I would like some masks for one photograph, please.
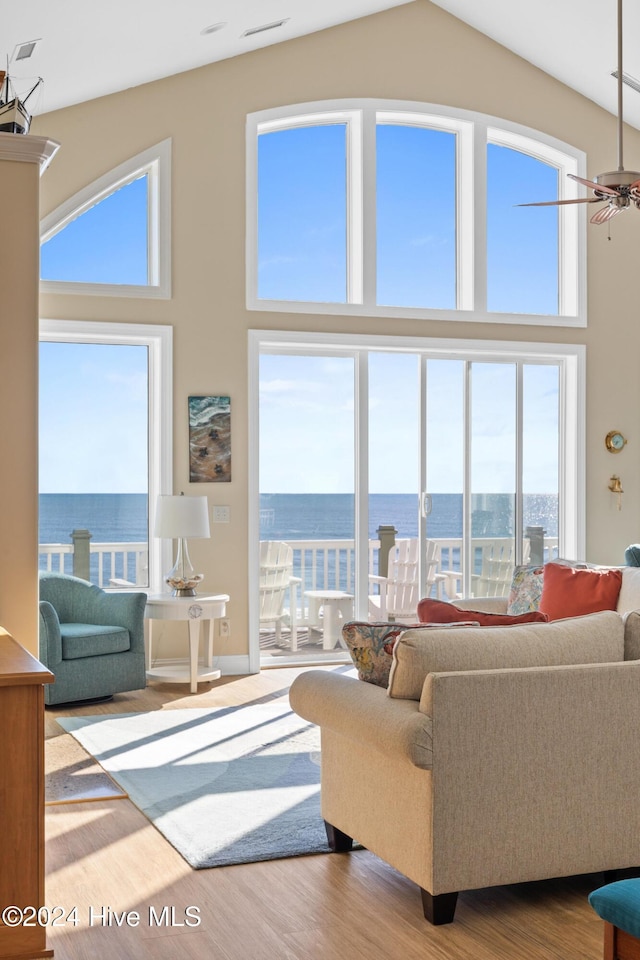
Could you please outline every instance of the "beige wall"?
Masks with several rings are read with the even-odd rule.
[[[0,412],[0,448],[2,452],[0,471],[0,624],[32,653],[37,653],[37,447],[35,442],[37,419],[38,248],[39,244],[38,205],[40,167],[35,154],[32,162],[0,160],[0,204],[3,239],[0,254]]]
[[[378,97],[435,102],[488,113],[536,128],[587,151],[589,176],[615,166],[615,118],[431,4],[420,0],[381,14],[38,118],[31,130],[61,140],[62,148],[42,182],[42,211],[46,214],[77,190],[122,161],[169,136],[173,139],[173,299],[166,302],[52,295],[42,296],[41,313],[44,317],[170,323],[175,330],[175,489],[194,494],[204,490],[188,484],[186,396],[210,392],[231,395],[233,427],[233,483],[206,486],[211,505],[230,504],[232,523],[215,526],[213,541],[192,542],[192,557],[206,573],[206,588],[231,593],[232,642],[223,652],[239,655],[247,650],[247,328],[267,328],[582,343],[587,344],[587,559],[600,562],[621,562],[624,546],[640,538],[640,432],[637,428],[639,331],[635,287],[640,238],[640,215],[634,211],[615,219],[609,243],[605,226],[589,228],[589,325],[587,330],[371,318],[247,312],[244,297],[245,179],[245,116],[250,112],[289,103],[344,97]],[[604,435],[615,426],[630,439],[626,450],[615,458],[604,449]],[[612,472],[620,473],[625,491],[620,514],[606,485]],[[640,163],[640,133],[627,130],[626,151],[630,166]]]

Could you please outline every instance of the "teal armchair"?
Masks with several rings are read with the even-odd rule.
[[[147,596],[143,593],[108,593],[87,581],[63,574],[40,573],[40,601],[39,658],[55,676],[55,682],[45,688],[45,703],[49,705],[109,697],[116,693],[144,688],[146,684],[144,637],[144,612]]]

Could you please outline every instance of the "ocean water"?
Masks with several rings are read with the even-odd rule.
[[[73,529],[89,529],[94,542],[146,541],[148,534],[148,499],[146,494],[41,494],[39,500],[39,539],[41,543],[69,543]],[[260,539],[331,539],[352,538],[354,529],[354,497],[349,494],[263,494],[260,498]],[[372,494],[369,499],[369,536],[374,539],[379,525],[394,525],[400,537],[416,536],[418,528],[418,496],[409,494]],[[480,536],[510,536],[513,532],[513,497],[501,494],[476,495],[472,504],[473,533]],[[432,510],[428,523],[428,533],[434,537],[449,538],[462,537],[462,496],[458,494],[434,494]],[[524,525],[542,526],[548,536],[557,536],[557,496],[544,494],[524,496]]]
[[[354,538],[354,496],[349,494],[264,494],[260,498],[260,539],[331,539]],[[371,494],[369,498],[369,538],[376,538],[379,525],[393,525],[401,537],[415,537],[418,533],[418,496],[410,494]],[[506,494],[479,494],[472,497],[472,534],[479,536],[512,536],[514,528],[514,497]],[[429,536],[436,538],[461,538],[463,528],[463,499],[461,494],[432,494],[432,507],[427,526]],[[556,537],[558,528],[558,512],[557,495],[534,494],[523,497],[524,526],[542,526],[547,536]]]
[[[73,529],[89,529],[94,542],[132,542],[146,541],[148,537],[148,498],[146,494],[39,494],[39,543],[70,543]]]
[[[39,540],[41,544],[70,543],[73,529],[89,529],[93,543],[116,542],[146,542],[148,537],[148,499],[146,494],[41,494],[39,500]],[[260,498],[260,539],[283,540],[354,539],[354,496],[349,494],[263,494]],[[394,525],[399,537],[418,536],[418,496],[408,494],[371,494],[369,500],[369,537],[375,540],[379,525]],[[514,504],[512,495],[483,494],[472,499],[472,533],[477,536],[513,536]],[[433,494],[427,534],[435,538],[462,538],[463,503],[461,494]],[[557,496],[543,494],[524,496],[524,525],[542,527],[548,537],[557,537]],[[117,568],[107,571],[106,576],[136,578],[132,557],[129,570]],[[453,550],[447,558],[447,564],[459,569],[459,550]],[[97,556],[91,560],[91,579],[97,582]],[[65,570],[71,572],[72,557],[67,556]],[[47,564],[41,554],[41,567]]]

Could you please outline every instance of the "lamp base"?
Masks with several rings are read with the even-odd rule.
[[[168,576],[165,581],[172,589],[172,596],[181,597],[193,597],[197,595],[195,587],[203,580],[203,575],[195,574],[188,579]]]
[[[191,597],[196,596],[196,587],[203,580],[204,575],[195,573],[189,557],[187,541],[181,537],[178,541],[178,548],[176,562],[165,578],[165,582],[172,588],[172,595],[179,597]]]

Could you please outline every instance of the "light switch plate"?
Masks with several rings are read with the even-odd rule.
[[[226,523],[230,522],[230,506],[214,506],[213,511],[213,519],[214,523]]]

